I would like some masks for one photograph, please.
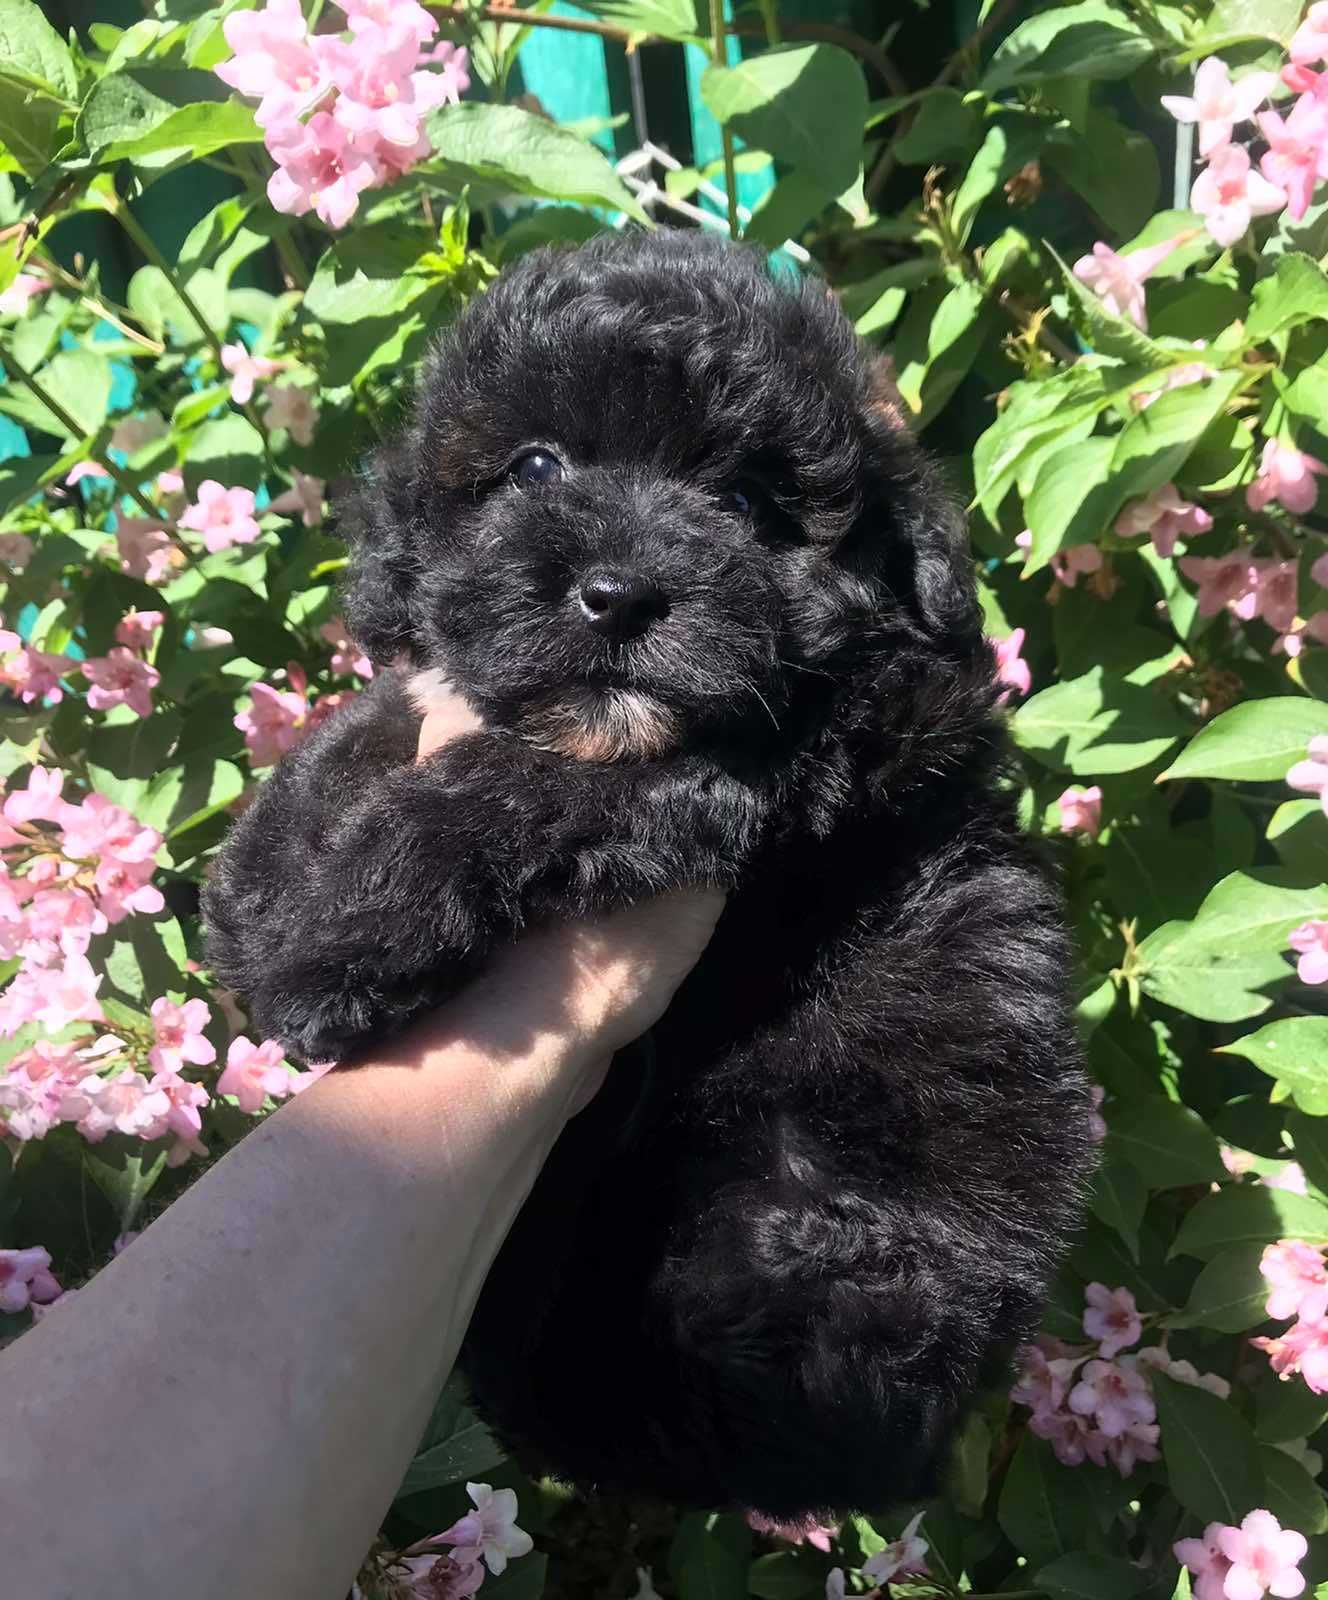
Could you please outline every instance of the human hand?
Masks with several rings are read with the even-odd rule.
[[[646,1032],[659,1018],[708,943],[726,899],[719,890],[699,887],[646,900],[594,920],[560,924],[534,930],[496,957],[478,988],[523,1016],[558,1016],[561,1028],[591,1049],[594,1060],[574,1109],[580,1109],[597,1089],[613,1053]],[[452,740],[483,726],[481,719],[459,693],[443,684],[430,697],[420,730],[417,758],[421,760]]]

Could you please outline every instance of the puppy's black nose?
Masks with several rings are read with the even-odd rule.
[[[654,581],[640,574],[618,570],[604,570],[593,573],[583,581],[579,596],[579,607],[585,623],[598,633],[615,638],[628,638],[641,634],[655,621],[667,614],[666,596]]]

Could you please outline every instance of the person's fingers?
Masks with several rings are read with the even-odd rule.
[[[417,748],[417,759],[422,759],[463,734],[477,730],[483,725],[482,720],[461,694],[450,685],[442,681],[430,689],[424,705],[424,715]]]

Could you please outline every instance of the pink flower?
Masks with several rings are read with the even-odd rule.
[[[1123,1286],[1111,1291],[1103,1283],[1089,1283],[1085,1291],[1086,1308],[1082,1318],[1085,1335],[1099,1342],[1101,1356],[1108,1362],[1122,1350],[1138,1342],[1142,1334],[1142,1323],[1133,1294]]]
[[[1317,499],[1317,488],[1313,476],[1328,473],[1328,465],[1290,445],[1271,439],[1265,442],[1261,458],[1259,475],[1246,489],[1246,501],[1251,510],[1262,510],[1271,500],[1276,500],[1293,514],[1302,515],[1313,509]]]
[[[1159,555],[1168,558],[1172,557],[1178,537],[1189,537],[1210,531],[1213,525],[1211,516],[1202,508],[1183,499],[1173,483],[1166,483],[1148,495],[1127,505],[1117,517],[1113,528],[1118,536],[1128,538],[1148,533]]]
[[[174,1142],[167,1154],[167,1165],[172,1168],[183,1164],[191,1155],[206,1156],[209,1150],[201,1141],[202,1111],[211,1101],[211,1096],[202,1085],[186,1080],[175,1071],[158,1071],[148,1086],[153,1095],[165,1096],[168,1108],[141,1130],[141,1137],[150,1140],[171,1136]]]
[[[159,681],[160,675],[156,669],[124,646],[114,646],[105,657],[87,659],[79,665],[90,686],[86,701],[92,709],[103,710],[125,703],[141,718],[152,714],[151,691]]]
[[[1178,562],[1181,571],[1199,585],[1198,608],[1200,616],[1212,616],[1224,608],[1242,621],[1250,621],[1257,615],[1259,588],[1259,570],[1246,551],[1240,548],[1223,556],[1214,558],[1182,557]]]
[[[98,906],[108,924],[115,925],[132,913],[154,916],[164,908],[164,896],[150,881],[154,871],[154,863],[150,858],[139,862],[126,862],[111,856],[100,861],[95,870],[94,881],[98,896]]]
[[[918,1530],[925,1513],[919,1512],[906,1525],[899,1538],[868,1559],[861,1568],[862,1576],[873,1584],[885,1584],[900,1576],[917,1574],[925,1575],[928,1570],[925,1558],[929,1550],[929,1542],[918,1535]]]
[[[327,112],[318,111],[305,123],[285,122],[269,130],[269,147],[279,165],[267,184],[268,198],[277,211],[300,216],[312,210],[332,229],[344,227],[358,207],[360,193],[380,181],[383,170],[373,155],[354,146],[346,129]]]
[[[1109,1129],[1101,1110],[1106,1092],[1101,1084],[1093,1084],[1090,1089],[1092,1109],[1089,1114],[1089,1131],[1091,1139],[1099,1144],[1106,1139]]]
[[[1307,758],[1296,763],[1289,769],[1285,780],[1289,786],[1300,791],[1317,794],[1327,815],[1328,813],[1328,739],[1328,734],[1311,737],[1307,751]]]
[[[441,65],[443,70],[439,75],[445,86],[445,101],[455,104],[470,85],[467,48],[445,41],[439,41],[425,58],[431,63]]]
[[[1092,1418],[1100,1432],[1109,1439],[1122,1436],[1133,1423],[1152,1423],[1155,1419],[1155,1408],[1146,1379],[1136,1368],[1130,1357],[1119,1360],[1091,1360],[1084,1367],[1079,1381],[1068,1396],[1069,1409],[1077,1415]],[[1114,1341],[1114,1335],[1103,1344]]]
[[[1027,631],[1022,628],[1016,628],[1003,640],[991,640],[995,651],[997,681],[1010,686],[999,703],[1007,701],[1011,690],[1026,695],[1031,687],[1031,670],[1021,654]]]
[[[309,708],[304,694],[290,690],[280,690],[263,682],[252,685],[250,709],[237,715],[233,723],[244,735],[252,767],[272,765],[280,756],[295,745],[306,730]]]
[[[232,377],[231,398],[237,404],[243,406],[251,400],[256,382],[267,378],[282,370],[286,364],[281,361],[253,356],[242,343],[224,344],[221,349],[221,364]]]
[[[153,492],[171,517],[177,516],[184,510],[187,500],[183,475],[177,471],[165,470],[158,474],[153,483]]]
[[[1270,1511],[1259,1509],[1250,1512],[1242,1521],[1239,1528],[1224,1526],[1217,1531],[1216,1540],[1218,1547],[1231,1565],[1223,1583],[1226,1600],[1260,1600],[1267,1594],[1288,1600],[1303,1593],[1305,1582],[1297,1567],[1307,1552],[1307,1540],[1297,1532],[1284,1529]]]
[[[399,1564],[406,1575],[408,1586],[406,1590],[392,1589],[394,1595],[406,1594],[421,1600],[468,1600],[477,1593],[484,1581],[485,1569],[480,1562],[463,1562],[454,1555],[427,1555],[402,1558]]]
[[[1252,72],[1233,84],[1230,80],[1226,63],[1219,57],[1208,57],[1199,66],[1195,75],[1193,97],[1164,95],[1160,102],[1179,122],[1199,124],[1199,154],[1205,159],[1232,140],[1234,123],[1247,121],[1268,97],[1277,80],[1273,72]]]
[[[1267,1316],[1280,1320],[1303,1316],[1312,1321],[1320,1321],[1328,1310],[1328,1273],[1321,1250],[1300,1240],[1283,1240],[1265,1247],[1260,1260],[1260,1271],[1271,1289],[1266,1306]]]
[[[42,889],[34,895],[27,909],[26,934],[23,950],[25,957],[46,967],[64,957],[85,955],[93,935],[106,931],[108,923],[89,895],[78,889]]]
[[[448,98],[447,86],[441,76],[416,69],[420,45],[408,23],[383,26],[366,22],[357,32],[353,45],[329,39],[322,56],[340,93],[331,113],[359,146],[373,151],[381,142],[413,150],[420,143],[422,118]]]
[[[269,429],[286,428],[297,445],[308,446],[312,441],[317,415],[317,409],[307,390],[288,384],[270,387],[265,398],[265,418]]]
[[[24,534],[8,531],[0,531],[0,560],[16,571],[23,571],[29,563],[35,548],[32,540]]]
[[[76,463],[62,481],[67,488],[72,488],[87,478],[106,479],[107,473],[100,463],[92,460],[84,460]]]
[[[1293,220],[1300,220],[1307,210],[1318,179],[1328,174],[1328,152],[1323,148],[1328,134],[1328,111],[1314,95],[1304,95],[1298,100],[1285,120],[1276,111],[1261,113],[1257,119],[1259,130],[1270,147],[1260,159],[1260,170],[1267,179],[1286,194],[1288,216]]]
[[[1228,144],[1215,151],[1193,185],[1190,198],[1191,207],[1203,216],[1209,233],[1218,244],[1229,247],[1247,233],[1253,218],[1277,212],[1287,204],[1284,192],[1252,169],[1248,152],[1241,145]]]
[[[320,636],[332,646],[331,669],[335,675],[356,676],[366,679],[373,678],[373,667],[368,657],[350,638],[343,617],[337,616],[322,624],[319,630]]]
[[[200,483],[197,501],[179,518],[180,526],[202,533],[207,550],[213,553],[235,545],[250,544],[259,537],[260,528],[254,516],[255,498],[253,491],[242,487],[226,488],[215,480],[209,479]]]
[[[26,1022],[38,1022],[47,1033],[56,1034],[76,1021],[100,1021],[103,1015],[97,995],[102,979],[92,968],[85,955],[70,955],[60,967],[23,967],[0,997],[0,1035],[11,1035]]]
[[[59,681],[75,664],[69,657],[24,646],[10,654],[6,653],[0,667],[0,684],[7,686],[25,705],[40,701],[57,705],[64,697]],[[4,649],[15,636],[6,634],[4,638]]]
[[[1300,981],[1311,986],[1328,982],[1328,921],[1311,919],[1294,928],[1286,937],[1290,948],[1299,953],[1297,970]]]
[[[140,825],[129,813],[99,793],[92,793],[77,805],[62,802],[58,819],[63,835],[63,853],[75,861],[112,857],[122,862],[137,863],[150,861],[162,844],[162,836],[155,830]]]
[[[50,1271],[51,1259],[49,1252],[40,1246],[20,1249],[0,1249],[0,1310],[13,1314],[28,1308],[29,1304],[54,1301],[62,1292],[61,1287]]]
[[[97,1143],[113,1132],[140,1138],[170,1111],[170,1102],[165,1094],[153,1088],[142,1074],[136,1071],[122,1071],[108,1078],[90,1074],[68,1089],[62,1109],[63,1120],[75,1122],[80,1133],[91,1143]]]
[[[188,1000],[181,1005],[163,997],[155,1000],[150,1008],[156,1042],[149,1053],[149,1061],[155,1073],[178,1073],[186,1062],[195,1065],[207,1065],[216,1059],[215,1047],[203,1034],[210,1021],[210,1010],[205,1002],[197,998]]]
[[[1135,1422],[1131,1424],[1122,1434],[1106,1441],[1105,1457],[1116,1469],[1122,1478],[1130,1476],[1138,1462],[1153,1462],[1159,1459],[1158,1441],[1160,1436],[1160,1428],[1155,1424]]]
[[[1029,1421],[1029,1430],[1050,1444],[1057,1458],[1063,1465],[1078,1466],[1088,1459],[1090,1442],[1097,1440],[1090,1423],[1086,1418],[1067,1411],[1035,1411]]]
[[[405,26],[411,29],[418,43],[423,44],[436,34],[438,27],[437,21],[415,0],[333,0],[347,17],[350,30],[357,35],[368,27]]]
[[[31,302],[34,298],[49,291],[53,286],[48,280],[35,275],[20,272],[6,289],[0,293],[0,316],[21,316],[28,310]]]
[[[766,1536],[777,1538],[794,1545],[808,1544],[826,1554],[830,1552],[832,1542],[839,1530],[837,1526],[820,1524],[810,1517],[796,1522],[783,1522],[769,1518],[756,1511],[747,1511],[746,1520],[753,1531]]]
[[[293,1092],[293,1076],[284,1064],[283,1048],[275,1041],[267,1040],[257,1045],[241,1034],[233,1039],[228,1047],[227,1062],[217,1081],[216,1092],[220,1095],[233,1095],[244,1113],[255,1114],[261,1110],[265,1098],[282,1099]]]
[[[1302,1195],[1308,1194],[1308,1181],[1302,1167],[1293,1160],[1265,1175],[1259,1180],[1264,1187]]]
[[[1288,52],[1291,63],[1302,67],[1328,58],[1328,3],[1320,2],[1310,6],[1305,17],[1291,39]]]
[[[166,617],[163,611],[130,609],[116,626],[115,637],[120,644],[131,649],[144,650],[150,648]]]
[[[504,1571],[510,1558],[519,1558],[534,1548],[531,1537],[516,1525],[518,1506],[516,1492],[507,1488],[496,1490],[484,1483],[467,1483],[466,1487],[475,1507],[443,1533],[437,1535],[437,1539],[474,1552],[483,1558],[491,1573],[496,1576]]]
[[[1277,1338],[1255,1338],[1249,1342],[1267,1354],[1274,1371],[1282,1378],[1298,1374],[1313,1393],[1328,1393],[1328,1321],[1301,1318]]]
[[[1055,579],[1067,588],[1074,588],[1080,575],[1094,573],[1102,569],[1103,557],[1097,546],[1090,543],[1065,548],[1055,553],[1051,558],[1050,566]]]
[[[1133,322],[1142,330],[1147,324],[1143,283],[1164,259],[1174,251],[1188,236],[1183,234],[1159,244],[1120,255],[1102,241],[1095,242],[1091,254],[1078,258],[1073,267],[1073,274],[1099,297],[1110,312]]]
[[[1297,613],[1298,593],[1298,570],[1296,561],[1259,560],[1254,563],[1257,576],[1256,606],[1258,615],[1280,634],[1286,633],[1292,626]]]
[[[36,820],[59,821],[65,802],[60,798],[65,774],[59,770],[33,767],[29,772],[25,789],[9,791],[5,798],[3,812],[5,820],[11,823],[22,824]]]
[[[316,101],[329,84],[309,35],[298,0],[270,0],[263,10],[232,12],[223,22],[223,33],[235,56],[214,68],[221,80],[245,96],[261,100],[255,118],[264,127],[280,117],[294,117]]]
[[[1225,1600],[1225,1580],[1231,1566],[1218,1544],[1218,1535],[1225,1525],[1213,1523],[1206,1528],[1203,1537],[1179,1540],[1172,1546],[1176,1559],[1195,1577],[1192,1592],[1194,1600]]]
[[[183,553],[174,546],[164,527],[148,520],[118,516],[115,536],[121,569],[127,575],[154,585],[162,583],[175,568],[183,564]]]
[[[1061,817],[1061,831],[1069,833],[1082,831],[1095,838],[1100,828],[1102,797],[1102,789],[1097,785],[1087,788],[1073,786],[1064,791],[1058,801]]]
[[[1132,392],[1131,403],[1138,410],[1145,409],[1164,393],[1170,390],[1210,379],[1216,375],[1216,370],[1202,362],[1195,361],[1169,369],[1160,384],[1153,388]]]
[[[305,527],[313,527],[322,520],[325,480],[303,473],[296,469],[293,473],[293,487],[271,501],[269,509],[275,512],[289,513],[300,512]]]
[[[1025,1346],[1021,1353],[1022,1365],[1020,1375],[1010,1392],[1010,1398],[1036,1412],[1049,1412],[1059,1409],[1067,1396],[1072,1378],[1078,1364],[1073,1358],[1051,1354],[1040,1344]]]

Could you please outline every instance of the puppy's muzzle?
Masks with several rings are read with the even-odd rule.
[[[622,640],[639,637],[655,622],[663,619],[668,613],[667,598],[658,583],[646,574],[624,569],[599,569],[583,579],[578,596],[578,609],[585,624],[601,637]]]

